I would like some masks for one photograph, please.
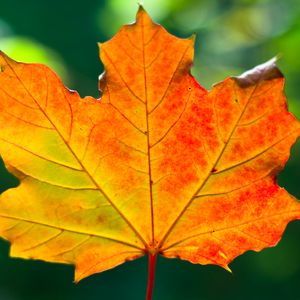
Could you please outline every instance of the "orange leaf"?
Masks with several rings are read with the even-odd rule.
[[[11,256],[76,264],[76,282],[96,272],[100,272],[148,253],[152,255],[160,254],[166,257],[177,257],[201,264],[216,264],[228,269],[228,264],[237,256],[250,249],[257,251],[277,244],[289,220],[300,218],[300,204],[276,183],[276,176],[288,159],[290,148],[300,134],[300,125],[287,110],[283,89],[284,80],[273,59],[238,77],[231,77],[218,84],[209,92],[202,88],[189,73],[193,58],[194,38],[180,39],[171,35],[153,21],[141,7],[135,24],[125,26],[109,41],[100,45],[100,55],[106,70],[100,81],[100,87],[103,92],[102,99],[80,98],[78,94],[65,88],[59,78],[44,65],[16,63],[1,52],[0,95],[0,152],[8,169],[21,180],[19,187],[4,192],[0,198],[0,235],[11,242]]]

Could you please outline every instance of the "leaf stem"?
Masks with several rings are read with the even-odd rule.
[[[148,285],[147,289],[146,300],[151,300],[152,298],[153,289],[154,285],[155,270],[157,255],[156,253],[154,254],[149,253],[148,256]]]

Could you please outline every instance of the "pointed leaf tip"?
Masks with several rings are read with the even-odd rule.
[[[136,16],[136,21],[139,22],[143,17],[144,21],[144,23],[146,19],[146,22],[154,23],[153,22],[150,16],[144,8],[142,4],[139,4],[139,6]]]
[[[145,10],[142,3],[139,2],[138,5],[138,11],[145,11]]]
[[[223,266],[224,269],[230,273],[233,274],[233,273],[229,266],[227,265]]]
[[[193,46],[195,44],[197,36],[195,31],[190,37],[190,39],[193,43]]]

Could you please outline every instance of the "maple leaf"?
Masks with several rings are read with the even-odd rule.
[[[1,52],[0,93],[0,152],[9,171],[20,179],[20,185],[3,193],[0,198],[0,235],[11,242],[11,256],[72,264],[76,265],[75,280],[78,281],[92,274],[106,270],[149,253],[150,276],[147,300],[151,298],[156,256],[176,257],[200,264],[216,264],[228,269],[228,264],[237,256],[248,250],[258,250],[276,245],[289,221],[300,218],[300,203],[276,184],[276,176],[288,159],[290,148],[300,134],[300,125],[287,110],[283,88],[284,78],[273,60],[237,77],[231,77],[218,84],[209,92],[202,88],[190,74],[193,57],[194,38],[180,39],[167,33],[164,28],[153,22],[141,6],[134,24],[126,25],[109,41],[100,45],[100,55],[106,70],[100,79],[101,99],[80,98],[77,92],[66,89],[55,73],[43,65],[17,63]]]

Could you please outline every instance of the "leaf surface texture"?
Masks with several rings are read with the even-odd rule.
[[[11,242],[11,256],[76,264],[76,281],[95,273],[100,272],[148,253],[158,253],[166,257],[176,257],[200,264],[216,264],[226,268],[235,257],[248,250],[258,250],[276,245],[289,221],[300,218],[300,203],[276,184],[276,177],[288,159],[291,146],[300,134],[299,122],[288,112],[283,91],[284,79],[273,59],[237,77],[230,77],[207,91],[199,85],[190,73],[193,57],[194,37],[183,39],[172,36],[162,27],[154,23],[144,10],[139,8],[136,23],[124,26],[111,40],[100,45],[100,56],[106,68],[100,79],[101,99],[86,97],[81,99],[77,92],[67,90],[54,72],[42,65],[17,63],[1,52],[0,93],[0,152],[9,171],[20,179],[20,185],[3,193],[0,197],[0,235]]]

